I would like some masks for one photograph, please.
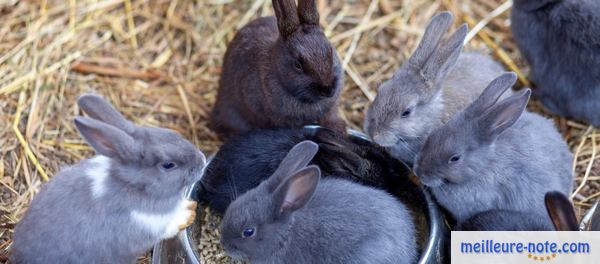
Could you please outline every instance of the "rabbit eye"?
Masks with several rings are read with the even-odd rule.
[[[302,72],[303,70],[303,69],[302,65],[300,61],[296,60],[294,63],[294,68],[298,71]]]
[[[170,170],[176,167],[176,164],[173,162],[165,162],[161,164],[161,167],[166,170]]]
[[[255,228],[248,228],[244,229],[242,233],[242,237],[245,238],[251,237],[255,235]]]
[[[448,162],[449,164],[452,163],[456,162],[460,160],[460,155],[453,155],[449,160]]]
[[[410,109],[406,109],[401,115],[403,117],[407,117],[412,113],[412,109],[408,108]]]

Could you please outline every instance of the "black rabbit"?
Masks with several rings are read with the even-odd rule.
[[[219,213],[224,213],[228,205],[236,198],[245,192],[257,186],[266,179],[276,170],[280,163],[293,146],[302,141],[309,140],[316,142],[320,149],[311,163],[320,167],[325,177],[330,176],[340,177],[375,187],[389,190],[394,193],[398,190],[407,190],[398,193],[416,200],[413,190],[417,190],[408,177],[409,171],[406,166],[390,157],[382,148],[358,137],[350,137],[332,130],[322,128],[316,129],[306,128],[297,129],[254,130],[232,138],[223,145],[209,164],[201,181],[200,196],[201,201],[209,204],[211,209]]]

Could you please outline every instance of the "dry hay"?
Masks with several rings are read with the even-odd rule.
[[[181,133],[208,154],[214,152],[220,143],[206,125],[207,117],[215,98],[223,53],[236,30],[255,17],[272,14],[270,0],[128,1],[115,0],[59,1],[5,1],[0,2],[0,141],[0,263],[6,258],[6,249],[10,246],[12,229],[43,182],[61,168],[94,154],[73,128],[72,118],[82,113],[74,103],[79,94],[92,91],[108,97],[122,113],[139,124],[171,128]],[[320,0],[319,5],[323,25],[346,65],[346,81],[340,110],[353,128],[360,128],[365,107],[375,93],[375,87],[390,76],[414,48],[427,22],[436,11],[449,9],[458,17],[455,26],[465,21],[472,24],[490,20],[468,44],[468,49],[481,51],[492,55],[512,70],[521,70],[521,85],[526,82],[527,66],[520,56],[510,35],[508,10],[491,19],[483,19],[504,3],[496,0],[374,0],[328,1]],[[577,122],[554,117],[576,157],[574,168],[577,178],[574,199],[580,216],[600,194],[600,162],[596,162],[596,130]],[[208,263],[223,262],[216,236],[203,240]],[[217,217],[206,216],[212,226],[217,226]],[[530,108],[539,112],[544,111],[534,101]]]

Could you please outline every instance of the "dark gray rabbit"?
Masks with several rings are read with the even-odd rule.
[[[442,38],[452,24],[453,18],[451,12],[442,12],[433,18],[427,27],[420,43],[411,56],[391,78],[379,87],[378,94],[374,101],[369,107],[365,118],[364,129],[375,142],[387,148],[393,156],[407,163],[412,164],[426,137],[434,129],[446,123],[454,114],[463,109],[481,93],[487,84],[497,76],[504,72],[501,66],[486,55],[470,52],[462,52],[463,44],[467,31],[467,26],[463,25],[443,42]]]
[[[299,0],[297,7],[295,0],[272,0],[276,17],[265,17],[254,20],[240,30],[229,45],[225,54],[217,99],[211,115],[211,126],[222,139],[256,128],[300,128],[305,125],[318,124],[345,133],[345,124],[338,114],[338,99],[343,83],[343,76],[340,62],[335,50],[324,34],[319,25],[319,15],[316,5],[316,0]]]
[[[324,176],[332,176],[347,179],[374,187],[388,190],[398,195],[410,196],[409,200],[416,201],[419,194],[411,192],[418,189],[409,179],[409,170],[406,166],[392,158],[380,147],[365,140],[343,134],[327,129],[322,128],[316,129],[291,129],[255,130],[233,137],[223,144],[209,164],[201,181],[200,200],[208,204],[212,210],[222,214],[234,199],[249,190],[256,187],[273,173],[293,146],[305,140],[311,140],[319,145],[319,151],[310,163],[320,167]]]
[[[556,190],[566,195],[571,191],[573,178],[571,168],[572,156],[567,145],[555,127],[552,121],[525,110],[531,91],[526,89],[498,102],[500,96],[516,82],[515,73],[507,73],[493,80],[480,96],[463,111],[454,116],[447,124],[433,131],[429,136],[416,160],[414,171],[423,184],[429,187],[441,205],[453,214],[459,224],[479,212],[497,209],[530,212],[539,215],[547,215],[544,209],[543,200],[546,192]]]
[[[84,138],[96,151],[98,155],[62,170],[45,185],[31,203],[24,217],[16,226],[12,248],[11,261],[15,263],[135,263],[136,257],[141,256],[160,240],[175,236],[177,232],[194,222],[196,203],[184,198],[185,189],[199,179],[205,165],[204,155],[192,144],[171,130],[137,126],[126,119],[101,97],[88,94],[80,97],[77,104],[92,118],[75,117],[75,125]]]
[[[523,212],[511,210],[495,209],[478,213],[458,225],[456,230],[461,231],[552,231],[555,229],[548,220],[546,215],[539,215],[529,212]]]
[[[470,231],[565,231],[578,231],[579,227],[573,206],[566,195],[560,192],[554,191],[550,191],[545,194],[544,198],[547,215],[538,215],[532,212],[524,212],[511,210],[495,209],[476,214],[457,226],[457,230]],[[548,215],[553,223],[547,221]]]
[[[512,29],[515,40],[525,58],[531,66],[532,80],[538,85],[533,91],[535,96],[552,112],[567,117],[585,121],[600,128],[600,11],[600,1],[594,0],[515,0],[512,13]]]
[[[229,206],[221,224],[221,241],[227,253],[234,258],[246,260],[253,263],[415,263],[417,254],[415,231],[411,216],[404,205],[385,192],[344,180],[332,178],[320,179],[320,169],[313,165],[307,166],[317,152],[318,144],[308,141],[302,141],[291,150],[270,178],[238,198]]]

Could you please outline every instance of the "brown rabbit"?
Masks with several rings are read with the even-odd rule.
[[[211,117],[211,126],[222,139],[255,128],[299,128],[309,124],[318,124],[339,131],[345,131],[345,124],[338,115],[337,104],[343,80],[340,62],[335,50],[324,34],[319,25],[319,16],[316,6],[315,0],[300,0],[297,8],[294,0],[272,0],[276,17],[265,17],[254,20],[240,30],[229,45],[225,56],[218,95]]]

